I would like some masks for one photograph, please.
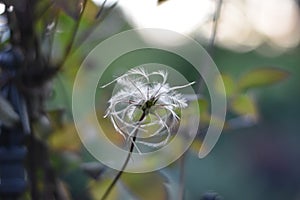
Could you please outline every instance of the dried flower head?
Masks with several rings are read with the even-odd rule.
[[[193,84],[194,82],[189,83],[185,85],[171,87],[167,82],[168,75],[167,71],[158,71],[148,72],[140,67],[132,69],[125,74],[119,77],[102,87],[103,88],[115,82],[121,88],[109,99],[109,106],[104,117],[109,117],[116,131],[122,135],[126,139],[131,139],[136,136],[138,131],[139,137],[134,143],[138,143],[153,147],[161,147],[167,143],[171,134],[171,127],[178,122],[180,119],[175,110],[187,107],[187,102],[183,95],[176,91],[178,89],[187,87]]]

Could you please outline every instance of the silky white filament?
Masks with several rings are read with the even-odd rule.
[[[181,109],[187,107],[187,101],[182,94],[176,91],[178,89],[185,88],[195,83],[193,82],[183,85],[171,87],[167,82],[168,75],[167,71],[158,71],[148,72],[144,69],[140,67],[129,70],[125,74],[100,87],[103,88],[115,82],[121,89],[113,95],[108,102],[109,104],[106,113],[104,117],[109,117],[116,131],[122,135],[127,141],[132,139],[134,132],[138,130],[139,136],[135,142],[144,145],[157,148],[165,145],[168,141],[171,135],[172,127],[176,125],[179,122],[180,118],[176,113],[176,109]],[[143,114],[146,116],[140,121],[137,119]],[[156,141],[158,137],[160,140]]]

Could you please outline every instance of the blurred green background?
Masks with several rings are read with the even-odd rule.
[[[200,43],[208,50],[223,76],[227,90],[231,93],[228,97],[228,122],[217,144],[211,153],[203,159],[196,157],[200,142],[200,138],[186,154],[184,158],[159,172],[144,174],[125,174],[122,178],[123,184],[119,184],[110,199],[155,199],[177,199],[180,186],[180,167],[184,166],[184,181],[185,199],[201,199],[206,192],[217,192],[223,199],[234,200],[281,200],[285,199],[296,200],[300,199],[300,151],[299,147],[300,97],[299,89],[300,81],[300,48],[299,44],[300,36],[299,1],[287,0],[283,1],[277,0],[260,1],[256,0],[241,0],[205,1],[196,0],[182,1],[177,0],[157,1],[139,1],[118,1],[114,8],[111,7],[116,1],[105,1],[88,2],[81,21],[73,48],[64,65],[63,70],[54,81],[54,96],[48,103],[49,115],[56,130],[47,137],[51,151],[53,164],[71,199],[99,199],[101,195],[116,173],[96,163],[94,158],[88,153],[79,140],[72,121],[71,104],[72,85],[79,66],[88,53],[101,41],[119,32],[137,27],[153,27],[170,29],[188,35]],[[56,63],[62,57],[62,53],[70,40],[70,33],[78,18],[74,17],[70,1],[56,1],[56,9],[62,10],[58,19],[57,30],[54,34],[54,42],[51,62]],[[235,91],[244,79],[251,79],[249,87]],[[107,80],[125,70],[120,68],[119,71],[107,71]],[[96,4],[104,8],[98,21],[92,21],[99,8]],[[46,22],[42,19],[37,25],[37,30],[42,31]],[[193,74],[185,70],[185,75],[192,80]],[[96,105],[100,110],[104,111],[106,107],[102,105]],[[66,109],[65,116],[57,111]],[[45,18],[53,15],[50,13],[45,13]],[[259,75],[251,75],[254,69]],[[180,45],[180,41],[175,41],[175,45]],[[204,91],[205,98],[209,102],[208,97]],[[128,65],[133,61],[128,58]],[[140,36],[148,40],[147,36]],[[217,12],[220,5],[221,11]],[[202,127],[206,125],[204,120]]]

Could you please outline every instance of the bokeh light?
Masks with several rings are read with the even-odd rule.
[[[296,47],[299,43],[300,39],[300,19],[299,10],[296,1],[292,0],[267,0],[263,1],[255,0],[223,0],[222,5],[216,39],[216,45],[240,52],[245,52],[265,46],[271,47],[273,52],[281,53],[288,49]],[[156,0],[119,0],[118,5],[130,25],[134,28],[160,28],[172,30],[181,33],[196,35],[205,40],[209,40],[211,36],[214,13],[219,2],[218,0],[184,0],[170,0],[160,3]],[[111,5],[116,0],[107,0],[105,5]],[[105,0],[95,0],[100,6]]]

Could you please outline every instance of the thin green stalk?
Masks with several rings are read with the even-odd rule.
[[[101,199],[101,200],[105,200],[109,195],[117,182],[120,178],[128,164],[128,163],[133,152],[137,135],[138,131],[138,129],[136,129],[133,135],[133,136],[130,148],[128,154],[124,163],[121,169],[113,180],[112,182],[107,189]],[[146,113],[145,110],[138,121],[139,123],[145,119]]]
[[[214,55],[214,52],[215,42],[217,34],[219,19],[221,11],[222,3],[223,0],[216,0],[216,7],[213,18],[213,22],[212,26],[211,35],[208,43],[207,50],[211,58],[212,57],[213,59]],[[196,89],[197,94],[201,94],[201,93],[205,87],[205,84],[202,78],[199,78],[198,83],[198,85]],[[207,70],[208,66],[207,66],[203,68],[205,69],[203,70]],[[206,65],[208,64],[207,62]]]
[[[59,68],[62,68],[64,65],[73,48],[79,27],[83,14],[84,13],[86,8],[87,0],[84,0],[82,6],[82,10],[79,15],[78,20],[77,20],[73,29],[72,34],[68,43],[68,45],[65,52],[62,61],[58,64]]]
[[[216,37],[218,26],[219,19],[221,11],[222,4],[222,0],[216,0],[217,2],[217,6],[213,17],[213,21],[212,32],[209,43],[208,50],[209,53],[212,58],[213,56],[214,45],[215,43]]]
[[[78,41],[74,45],[74,49],[77,50],[82,46],[85,41],[89,38],[91,34],[95,31],[99,24],[101,24],[106,18],[110,13],[113,8],[117,5],[117,2],[116,2],[107,9],[103,14],[101,10],[100,10],[101,12],[99,16],[97,16],[98,14],[95,16],[95,19],[97,19],[94,23],[91,28],[83,33],[78,37]],[[102,15],[101,18],[100,17],[99,19],[100,15]]]

